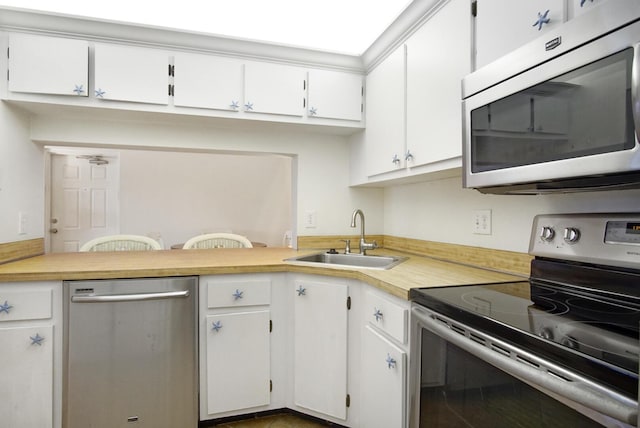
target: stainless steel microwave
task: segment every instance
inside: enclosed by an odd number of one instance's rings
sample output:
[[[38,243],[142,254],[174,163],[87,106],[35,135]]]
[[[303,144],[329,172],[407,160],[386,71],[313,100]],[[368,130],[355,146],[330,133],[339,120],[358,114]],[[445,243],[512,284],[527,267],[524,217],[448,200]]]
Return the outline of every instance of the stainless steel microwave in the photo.
[[[475,188],[484,193],[517,194],[636,188],[640,188],[640,3],[636,0],[616,0],[607,2],[561,26],[556,33],[549,33],[467,76],[463,81],[463,187]]]

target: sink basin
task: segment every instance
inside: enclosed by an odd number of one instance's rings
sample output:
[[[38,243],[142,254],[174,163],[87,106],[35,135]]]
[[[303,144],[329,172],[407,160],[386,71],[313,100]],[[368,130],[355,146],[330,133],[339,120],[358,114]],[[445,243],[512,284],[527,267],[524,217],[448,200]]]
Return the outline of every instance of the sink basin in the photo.
[[[336,254],[325,252],[291,258],[284,260],[291,262],[300,262],[309,265],[326,265],[343,266],[384,270],[389,269],[405,261],[407,257],[386,256],[376,255],[346,254]]]

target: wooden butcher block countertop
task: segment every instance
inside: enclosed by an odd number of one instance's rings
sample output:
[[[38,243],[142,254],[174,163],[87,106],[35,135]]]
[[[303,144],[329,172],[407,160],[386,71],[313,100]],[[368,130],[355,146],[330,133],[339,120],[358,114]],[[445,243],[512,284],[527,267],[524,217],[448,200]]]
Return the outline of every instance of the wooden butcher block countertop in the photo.
[[[225,274],[283,272],[294,272],[357,279],[404,299],[408,299],[410,288],[446,286],[523,280],[522,277],[435,259],[430,257],[416,256],[395,251],[382,249],[370,252],[370,254],[405,256],[409,259],[389,270],[328,266],[304,266],[284,261],[288,258],[318,252],[310,250],[298,251],[286,248],[249,248],[240,249],[176,250],[121,252],[56,253],[39,256],[0,265],[0,282],[59,280],[102,279]]]

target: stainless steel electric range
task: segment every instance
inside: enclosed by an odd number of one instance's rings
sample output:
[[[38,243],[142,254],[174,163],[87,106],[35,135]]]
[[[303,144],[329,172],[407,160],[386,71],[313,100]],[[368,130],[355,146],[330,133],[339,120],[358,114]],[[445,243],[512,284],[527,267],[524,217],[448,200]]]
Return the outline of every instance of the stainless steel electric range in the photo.
[[[541,215],[534,219],[529,251],[533,257],[530,279],[517,282],[412,290],[412,343],[414,367],[412,379],[415,385],[411,399],[411,427],[581,427],[597,426],[628,427],[637,425],[640,304],[640,214],[580,214],[576,215]]]

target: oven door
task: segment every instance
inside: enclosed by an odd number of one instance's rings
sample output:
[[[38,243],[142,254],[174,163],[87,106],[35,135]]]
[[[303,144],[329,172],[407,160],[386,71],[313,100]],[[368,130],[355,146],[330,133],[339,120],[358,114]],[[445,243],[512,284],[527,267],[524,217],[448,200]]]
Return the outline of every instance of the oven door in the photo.
[[[412,310],[413,327],[412,348],[414,352],[412,380],[415,382],[411,413],[411,428],[442,428],[551,427],[636,427],[638,403],[607,388],[524,350],[520,349],[416,304]]]
[[[636,22],[469,97],[463,101],[464,127],[464,186],[476,188],[493,193],[527,193],[528,187],[519,192],[515,186],[527,183],[546,183],[583,177],[623,175],[640,171],[640,150],[636,133],[640,126],[638,103],[640,22]],[[594,187],[608,183],[605,179],[593,183]],[[512,190],[494,189],[502,186],[514,186]],[[579,182],[575,184],[568,183],[563,187],[584,185]],[[552,185],[541,189],[557,190]]]

